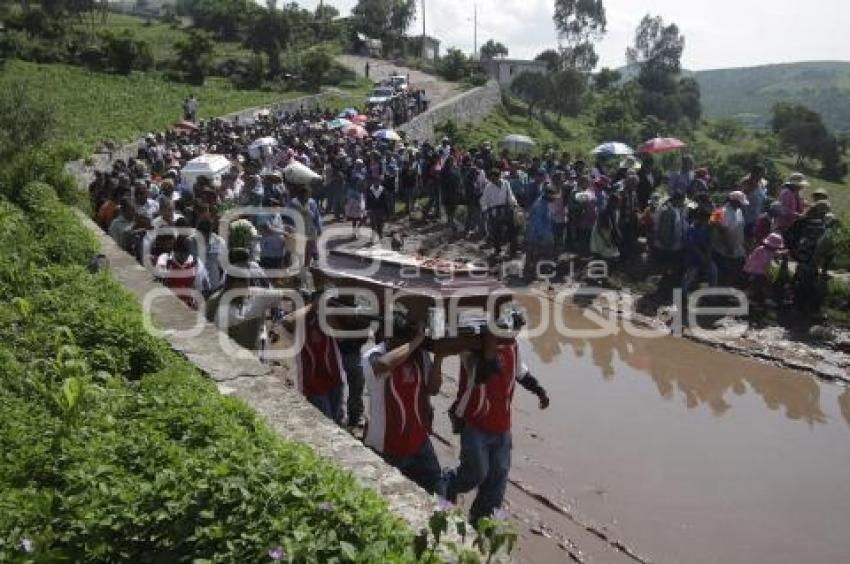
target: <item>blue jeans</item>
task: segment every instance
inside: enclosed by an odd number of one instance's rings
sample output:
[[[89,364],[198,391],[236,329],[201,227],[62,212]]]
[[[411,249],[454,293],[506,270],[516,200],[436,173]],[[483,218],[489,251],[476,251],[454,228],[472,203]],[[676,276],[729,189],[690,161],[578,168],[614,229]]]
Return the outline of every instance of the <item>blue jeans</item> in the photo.
[[[342,420],[342,410],[343,386],[340,384],[325,395],[306,396],[308,401],[322,412],[327,417],[339,424]]]
[[[385,455],[384,457],[388,463],[396,468],[409,479],[413,481],[430,494],[438,493],[442,496],[441,485],[442,478],[440,465],[432,444],[428,437],[418,451],[409,457],[399,458]]]
[[[474,524],[481,518],[491,516],[502,504],[508,480],[511,463],[512,437],[510,431],[496,434],[479,430],[467,424],[461,435],[460,466],[455,470],[449,470],[444,478],[446,482],[446,498],[455,504],[458,495],[478,488],[478,492],[470,511],[470,522]]]

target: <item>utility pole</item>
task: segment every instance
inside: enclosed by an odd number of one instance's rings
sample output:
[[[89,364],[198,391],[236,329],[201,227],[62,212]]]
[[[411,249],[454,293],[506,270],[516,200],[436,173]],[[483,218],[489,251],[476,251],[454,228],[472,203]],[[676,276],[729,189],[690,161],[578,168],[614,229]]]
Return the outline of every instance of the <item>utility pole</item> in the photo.
[[[421,48],[421,55],[420,55],[423,60],[426,58],[425,44],[426,28],[425,5],[425,0],[422,0],[421,4],[422,14],[422,25]]]
[[[477,32],[477,1],[474,5],[474,46],[473,59],[477,60],[478,58]]]

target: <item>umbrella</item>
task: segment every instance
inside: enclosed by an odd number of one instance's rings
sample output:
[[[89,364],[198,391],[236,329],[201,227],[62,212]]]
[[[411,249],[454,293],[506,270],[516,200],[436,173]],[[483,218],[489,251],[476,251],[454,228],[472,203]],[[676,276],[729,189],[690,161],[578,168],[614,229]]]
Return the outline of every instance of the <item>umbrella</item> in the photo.
[[[393,130],[389,129],[381,129],[372,134],[372,136],[377,139],[380,139],[388,141],[393,141],[397,142],[402,140],[399,134]]]
[[[619,142],[607,142],[595,148],[592,152],[592,154],[603,156],[621,156],[632,155],[634,154],[634,150],[626,144]]]
[[[657,154],[669,152],[687,148],[687,144],[680,140],[675,138],[655,138],[645,142],[638,147],[637,152],[644,154]]]
[[[328,128],[333,129],[340,129],[351,125],[350,121],[344,118],[337,118],[328,122],[327,123]]]
[[[501,141],[501,145],[504,147],[514,151],[523,151],[528,150],[537,144],[529,137],[524,135],[514,134],[505,136]]]
[[[353,124],[343,129],[343,132],[348,136],[354,137],[362,139],[368,137],[369,135],[367,130],[361,126]]]
[[[275,138],[271,137],[263,137],[257,139],[249,145],[249,149],[259,149],[265,147],[274,147],[278,146],[278,142]]]
[[[353,108],[346,108],[340,113],[339,117],[346,118],[348,118],[359,115],[360,112]]]
[[[369,117],[365,115],[360,114],[352,117],[349,119],[354,123],[362,124],[369,121]]]

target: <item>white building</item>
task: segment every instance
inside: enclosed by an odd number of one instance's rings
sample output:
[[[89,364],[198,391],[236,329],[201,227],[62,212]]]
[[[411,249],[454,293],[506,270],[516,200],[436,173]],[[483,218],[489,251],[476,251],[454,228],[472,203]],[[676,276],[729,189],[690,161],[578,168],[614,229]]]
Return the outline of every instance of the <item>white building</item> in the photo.
[[[498,58],[494,59],[485,58],[480,61],[480,65],[485,72],[497,81],[500,85],[507,86],[511,84],[515,78],[524,72],[536,72],[545,75],[549,73],[546,63],[535,61]]]

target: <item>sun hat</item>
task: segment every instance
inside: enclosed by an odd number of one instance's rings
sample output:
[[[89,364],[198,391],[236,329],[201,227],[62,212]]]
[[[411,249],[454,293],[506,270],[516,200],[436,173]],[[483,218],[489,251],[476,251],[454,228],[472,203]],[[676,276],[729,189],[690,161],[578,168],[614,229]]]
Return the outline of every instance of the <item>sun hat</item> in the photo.
[[[770,233],[764,240],[762,244],[772,249],[779,250],[784,249],[784,240],[781,234],[777,233]]]
[[[620,162],[619,167],[621,169],[625,169],[629,171],[635,171],[640,170],[642,166],[640,162],[633,156],[627,156]]]
[[[729,201],[736,201],[743,206],[748,206],[749,202],[746,196],[743,192],[739,191],[732,191],[728,196]]]
[[[801,173],[792,173],[786,182],[787,185],[799,187],[805,187],[809,186],[809,183],[806,179],[805,175]]]
[[[817,188],[813,193],[813,197],[818,197],[829,198],[829,194],[826,190],[822,188]]]

